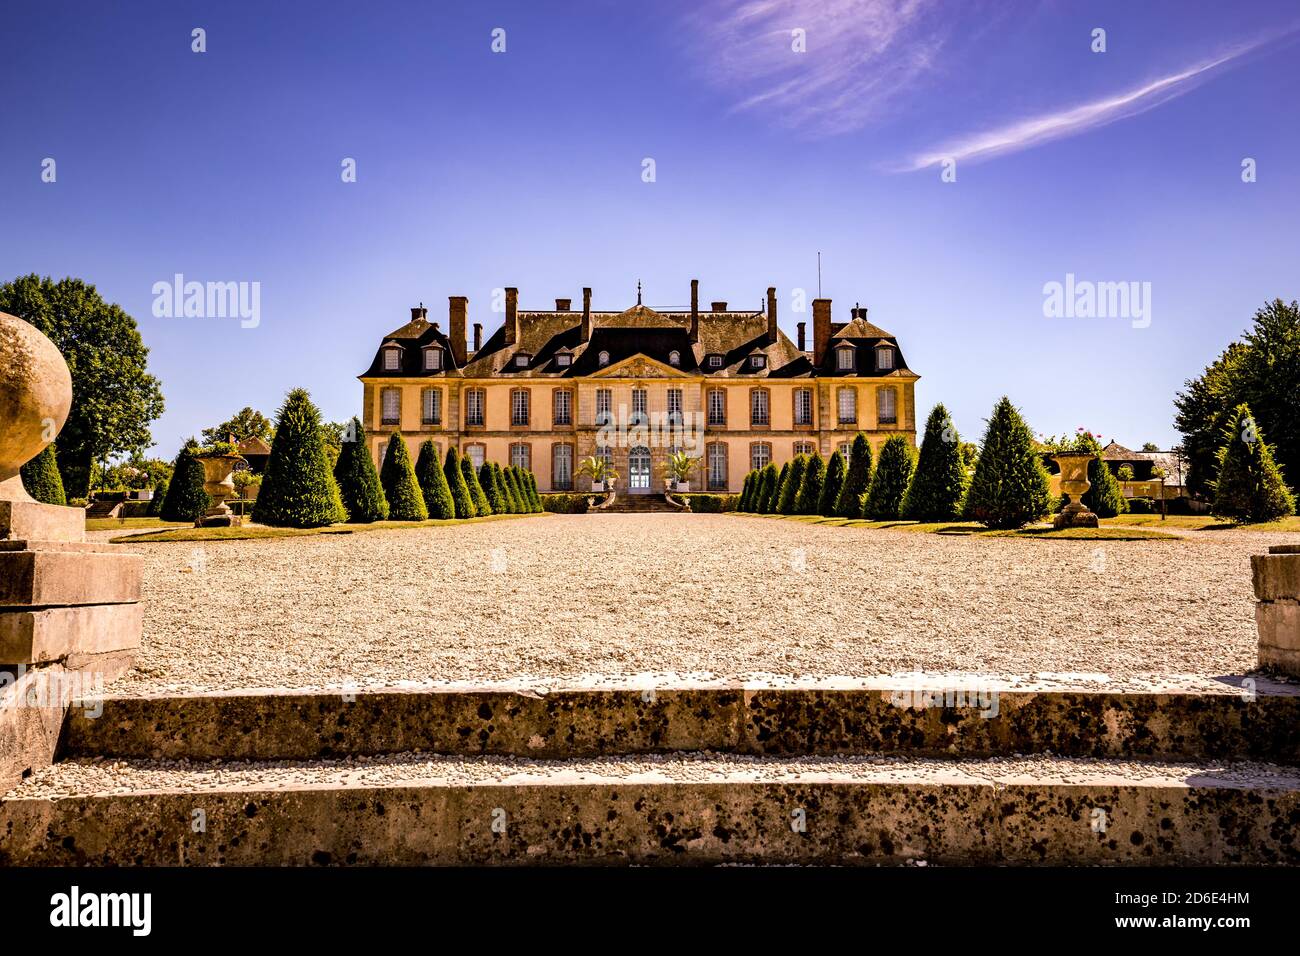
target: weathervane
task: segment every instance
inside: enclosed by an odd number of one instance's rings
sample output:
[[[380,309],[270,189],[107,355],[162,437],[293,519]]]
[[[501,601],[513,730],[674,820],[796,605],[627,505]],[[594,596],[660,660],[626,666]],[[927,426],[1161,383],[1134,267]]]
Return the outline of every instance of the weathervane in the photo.
[[[638,306],[642,304],[642,288],[640,280],[638,280],[637,285],[637,304]]]

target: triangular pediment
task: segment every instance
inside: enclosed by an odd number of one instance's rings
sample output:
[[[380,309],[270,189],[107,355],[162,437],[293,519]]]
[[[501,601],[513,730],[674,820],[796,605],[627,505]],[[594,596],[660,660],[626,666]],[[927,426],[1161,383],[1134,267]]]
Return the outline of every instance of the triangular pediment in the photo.
[[[682,370],[649,357],[642,353],[638,353],[623,360],[592,373],[592,377],[603,378],[682,378],[688,377]]]

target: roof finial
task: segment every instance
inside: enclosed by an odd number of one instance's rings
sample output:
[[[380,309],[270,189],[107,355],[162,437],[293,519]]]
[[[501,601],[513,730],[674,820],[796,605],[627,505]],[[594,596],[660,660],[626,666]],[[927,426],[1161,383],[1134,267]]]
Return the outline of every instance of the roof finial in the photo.
[[[638,280],[637,285],[637,304],[639,307],[642,303],[642,286],[640,280]]]

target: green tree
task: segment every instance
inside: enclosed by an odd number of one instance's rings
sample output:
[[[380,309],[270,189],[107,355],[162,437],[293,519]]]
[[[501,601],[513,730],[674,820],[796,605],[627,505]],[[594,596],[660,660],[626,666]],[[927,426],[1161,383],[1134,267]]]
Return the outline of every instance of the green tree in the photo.
[[[334,468],[334,477],[338,485],[342,502],[352,523],[370,523],[387,519],[389,508],[379,477],[369,450],[364,430],[358,418],[353,418],[351,423],[352,429],[352,440],[345,442]]]
[[[478,472],[479,483],[487,497],[491,513],[496,514],[508,513],[508,507],[503,490],[498,482],[498,476],[492,462],[484,461]]]
[[[1145,453],[1157,453],[1161,450],[1157,444],[1149,441],[1142,444],[1141,451]]]
[[[202,439],[205,446],[220,441],[231,441],[235,444],[251,438],[258,438],[270,444],[274,434],[274,427],[271,421],[253,408],[247,406],[219,425],[202,430]]]
[[[758,470],[752,470],[746,474],[741,494],[737,504],[737,511],[742,512],[750,512],[752,502],[759,473]]]
[[[73,277],[55,281],[30,274],[0,286],[0,310],[28,321],[53,341],[65,359],[71,372],[73,396],[70,413],[59,437],[59,464],[64,487],[71,498],[87,498],[92,462],[104,462],[118,453],[141,452],[153,443],[148,426],[163,413],[164,405],[158,380],[146,372],[148,353],[133,318],[118,305],[105,303],[93,286]]]
[[[506,513],[520,513],[521,507],[517,494],[510,479],[509,468],[493,462],[493,468],[497,483],[500,488],[506,504]]]
[[[531,510],[535,513],[539,513],[544,510],[540,495],[537,486],[535,475],[530,469],[524,473],[529,498],[531,505]]]
[[[814,452],[808,456],[799,491],[795,501],[795,513],[802,515],[817,515],[826,476],[826,464],[821,455]]]
[[[773,513],[780,479],[780,473],[774,463],[770,463],[762,469],[757,497],[755,504],[755,513],[769,514]]]
[[[158,515],[162,520],[170,522],[185,522],[194,521],[205,514],[212,502],[204,489],[205,477],[203,466],[194,455],[200,445],[191,437],[180,450],[173,465],[173,477],[165,491],[163,500],[158,510]]]
[[[784,492],[785,486],[789,478],[791,467],[791,462],[786,462],[781,467],[779,471],[770,501],[768,513],[776,514],[780,513],[780,505]]]
[[[846,467],[844,456],[837,449],[830,458],[822,491],[818,504],[817,513],[823,516],[832,517],[836,515],[836,508],[845,477]]]
[[[1212,513],[1237,523],[1274,521],[1295,512],[1295,499],[1285,483],[1283,473],[1273,458],[1273,450],[1252,415],[1250,407],[1243,403],[1234,410],[1222,435],[1224,442],[1220,454]]]
[[[1099,517],[1110,518],[1127,512],[1128,506],[1116,477],[1102,459],[1102,447],[1098,439],[1089,432],[1082,432],[1073,441],[1073,450],[1093,452],[1094,457],[1089,460],[1087,474],[1090,485],[1089,489],[1081,498],[1081,503]]]
[[[785,515],[791,515],[796,513],[795,509],[799,491],[803,480],[803,476],[808,464],[808,456],[801,454],[795,456],[790,463],[790,468],[782,487],[777,509],[778,513]]]
[[[298,388],[290,391],[277,414],[276,431],[265,473],[253,510],[253,521],[270,526],[299,527],[318,527],[346,521],[347,515],[322,442],[320,413],[305,389]]]
[[[153,495],[147,509],[147,515],[150,517],[160,517],[163,505],[171,482],[167,479],[162,479],[153,487]]]
[[[461,461],[461,467],[477,516],[485,516],[493,513],[490,502],[478,479],[477,474],[468,456],[462,456]]]
[[[915,451],[906,437],[902,435],[892,435],[884,442],[863,507],[863,516],[872,520],[891,520],[899,517],[901,505],[911,479],[916,460]]]
[[[847,470],[835,511],[838,516],[848,518],[859,518],[862,513],[863,500],[870,485],[872,470],[872,452],[870,444],[863,433],[858,432],[851,445]]]
[[[914,473],[903,500],[900,513],[902,518],[926,522],[952,521],[959,518],[969,476],[962,454],[960,437],[948,412],[942,404],[937,404],[928,418]]]
[[[50,444],[37,456],[22,466],[20,470],[22,483],[28,494],[37,501],[47,504],[66,506],[67,501],[58,467],[54,444]]]
[[[993,529],[1018,528],[1041,517],[1047,512],[1049,503],[1049,477],[1035,448],[1031,431],[1005,395],[996,405],[982,441],[974,476],[967,497],[966,514]]]
[[[475,516],[474,504],[459,464],[460,457],[455,447],[449,447],[443,463],[443,470],[450,488],[455,510],[455,517],[459,519],[471,518]]]
[[[441,463],[438,450],[433,441],[427,439],[421,444],[414,471],[414,475],[425,507],[424,517],[445,520],[455,518],[455,506],[451,490]]]

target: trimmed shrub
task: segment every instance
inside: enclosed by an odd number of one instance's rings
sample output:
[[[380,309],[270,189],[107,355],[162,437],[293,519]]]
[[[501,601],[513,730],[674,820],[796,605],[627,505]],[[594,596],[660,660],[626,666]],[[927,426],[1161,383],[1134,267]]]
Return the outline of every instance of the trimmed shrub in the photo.
[[[555,514],[582,514],[588,512],[588,496],[584,494],[556,493],[548,493],[539,496],[539,502],[543,511]]]
[[[749,510],[748,505],[753,493],[753,488],[757,471],[751,470],[746,476],[743,484],[742,491],[740,496],[737,510],[744,512]]]
[[[532,510],[524,490],[521,479],[519,466],[511,466],[506,469],[506,475],[516,507],[517,513],[528,513]]]
[[[1128,500],[1128,512],[1134,514],[1153,514],[1158,513],[1158,509],[1155,505],[1154,499],[1143,497],[1136,497]]]
[[[535,513],[542,512],[542,506],[534,473],[530,471],[525,471],[524,475],[526,483],[526,489],[531,506],[531,510]]]
[[[859,518],[862,513],[864,497],[870,486],[872,470],[872,452],[871,447],[864,434],[860,432],[855,436],[851,446],[847,470],[835,510],[837,516],[848,518]]]
[[[820,454],[814,453],[808,457],[801,484],[795,503],[795,513],[802,515],[817,515],[826,474],[826,464]]]
[[[173,466],[173,476],[167,488],[165,498],[159,509],[159,515],[164,521],[173,522],[194,521],[205,514],[210,505],[210,498],[204,490],[204,469],[193,453],[199,448],[198,444],[192,437],[178,453]]]
[[[508,468],[497,463],[493,463],[494,476],[505,503],[505,513],[519,513],[519,503],[509,481]]]
[[[963,459],[960,438],[949,414],[943,404],[937,404],[928,418],[914,473],[902,501],[900,516],[905,519],[927,522],[953,521],[960,517],[969,478]]]
[[[1082,503],[1099,517],[1106,518],[1114,517],[1127,511],[1127,505],[1120,486],[1115,476],[1099,456],[1088,462],[1088,479],[1091,484],[1090,489],[1081,498]]]
[[[915,466],[915,450],[904,435],[892,435],[884,442],[863,506],[863,517],[876,521],[897,519],[900,514],[901,505]]]
[[[353,417],[350,432],[354,440],[343,442],[340,454],[334,469],[334,476],[339,488],[340,496],[348,515],[348,521],[355,523],[369,523],[387,519],[389,512],[389,507],[368,447],[365,433],[359,420]]]
[[[443,471],[453,499],[455,516],[459,519],[473,518],[476,514],[473,500],[459,464],[460,458],[458,451],[453,447],[449,447],[443,462]]]
[[[775,514],[780,513],[780,502],[784,492],[784,488],[790,474],[791,462],[785,462],[779,471],[771,497],[768,502],[767,513],[771,513]]]
[[[425,495],[419,476],[419,469],[412,465],[407,444],[397,431],[391,433],[379,474],[382,488],[389,506],[389,521],[422,521],[430,517]],[[421,445],[418,463],[421,467],[426,466],[426,458],[431,454],[436,468],[437,463],[436,452],[430,440]]]
[[[1295,499],[1285,483],[1281,469],[1274,460],[1273,450],[1258,427],[1246,403],[1236,406],[1223,433],[1225,443],[1220,450],[1212,514],[1239,523],[1268,522],[1295,513]]]
[[[982,441],[976,468],[967,497],[966,515],[992,529],[1011,529],[1020,527],[1047,514],[1050,493],[1048,475],[1035,449],[1030,429],[1005,395],[996,405]]]
[[[477,473],[470,460],[467,456],[461,458],[461,468],[478,516],[485,516],[493,513],[490,502],[478,479]]]
[[[295,527],[319,527],[347,520],[339,489],[332,474],[322,435],[320,414],[306,390],[299,388],[289,392],[277,415],[276,431],[262,484],[254,505],[253,521],[270,526]]]
[[[456,518],[455,505],[439,457],[438,449],[432,440],[426,440],[421,444],[414,471],[414,475],[425,510],[425,517],[435,519],[446,520]]]
[[[774,463],[768,463],[760,473],[759,485],[754,506],[754,513],[772,513],[772,504],[776,497],[779,480],[779,473]]]
[[[153,496],[150,501],[146,514],[150,517],[159,517],[169,486],[169,481],[164,478],[158,481],[153,490]]]
[[[796,504],[804,473],[808,464],[808,456],[800,454],[795,456],[790,463],[789,471],[783,484],[777,508],[777,512],[783,515],[791,515],[796,513]]]
[[[689,503],[692,513],[720,513],[738,510],[739,496],[726,494],[702,494],[682,494],[674,496]]]
[[[54,444],[49,444],[39,454],[20,468],[22,485],[30,496],[37,501],[51,505],[66,506],[67,502],[61,477],[59,472]]]
[[[492,463],[485,461],[479,470],[478,475],[479,483],[486,495],[491,513],[496,514],[508,513],[508,509],[503,492],[497,480],[497,473]]]
[[[842,454],[837,449],[832,455],[827,466],[821,494],[818,502],[816,514],[829,517],[835,516],[837,502],[844,482],[846,470],[846,464]]]

